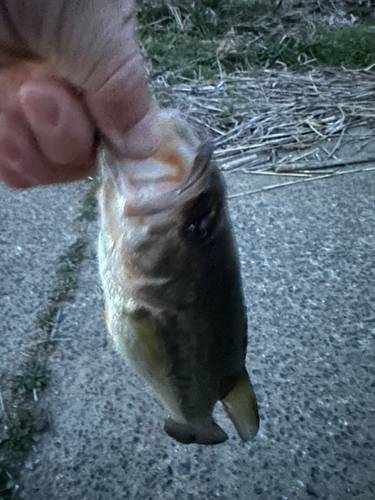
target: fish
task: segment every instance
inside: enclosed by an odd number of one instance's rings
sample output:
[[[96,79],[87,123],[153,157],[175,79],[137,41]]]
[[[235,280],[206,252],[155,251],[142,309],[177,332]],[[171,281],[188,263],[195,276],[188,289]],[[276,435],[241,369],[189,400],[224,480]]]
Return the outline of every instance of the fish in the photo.
[[[259,415],[256,397],[245,366],[247,346],[247,315],[243,292],[238,255],[225,199],[226,190],[221,173],[212,160],[213,146],[209,139],[200,140],[192,126],[176,110],[160,109],[157,121],[162,143],[154,156],[145,160],[116,160],[107,149],[103,153],[99,194],[100,229],[98,259],[105,304],[105,319],[110,334],[118,351],[153,390],[169,414],[165,420],[164,431],[179,443],[211,445],[224,442],[229,436],[213,419],[214,406],[220,401],[243,442],[256,436],[259,426]]]

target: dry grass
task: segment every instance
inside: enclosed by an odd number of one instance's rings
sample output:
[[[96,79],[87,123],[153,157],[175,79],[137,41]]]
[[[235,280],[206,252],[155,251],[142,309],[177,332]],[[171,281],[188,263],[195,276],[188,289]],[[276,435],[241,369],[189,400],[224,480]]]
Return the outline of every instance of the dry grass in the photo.
[[[370,131],[359,139],[364,146],[375,139],[372,131],[375,124],[375,73],[369,68],[363,70],[327,69],[314,69],[302,75],[284,69],[267,71],[255,78],[240,74],[224,77],[219,81],[204,82],[194,81],[169,87],[161,77],[153,85],[153,90],[162,105],[176,107],[196,126],[213,138],[215,145],[215,159],[223,171],[241,170],[247,172],[255,171],[270,172],[295,172],[319,175],[323,169],[335,169],[351,161],[336,159],[335,152],[351,139],[347,133],[351,128],[366,126]],[[333,141],[330,150],[326,148],[327,138]]]
[[[176,107],[197,126],[209,132],[215,143],[215,157],[221,168],[227,171],[240,170],[251,171],[320,173],[324,168],[333,171],[344,162],[334,156],[337,150],[349,140],[348,131],[353,127],[374,125],[375,107],[373,100],[375,93],[375,12],[373,0],[265,0],[261,1],[251,0],[146,0],[140,7],[140,25],[139,34],[149,62],[149,73],[154,92],[163,105]],[[360,139],[363,145],[373,140],[369,133]],[[334,141],[333,146],[326,150],[327,139]],[[331,65],[325,69],[318,66],[319,62]],[[297,73],[292,69],[304,70],[303,74]]]
[[[170,84],[190,79],[208,79],[216,77],[220,71],[229,74],[239,71],[253,74],[260,69],[273,67],[279,61],[293,70],[305,71],[320,64],[357,69],[375,63],[375,11],[373,0],[308,0],[304,1],[292,0],[246,0],[202,0],[198,1],[184,0],[152,0],[140,3],[138,36],[152,67],[150,76],[161,75]]]

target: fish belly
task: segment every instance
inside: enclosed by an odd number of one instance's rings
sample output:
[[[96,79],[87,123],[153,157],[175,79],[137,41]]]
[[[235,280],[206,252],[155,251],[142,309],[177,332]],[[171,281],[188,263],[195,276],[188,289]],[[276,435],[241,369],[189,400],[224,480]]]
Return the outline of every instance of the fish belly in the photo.
[[[212,414],[214,406],[218,399],[218,389],[211,384],[210,375],[204,362],[194,356],[194,350],[189,350],[190,346],[185,343],[179,344],[176,340],[176,333],[169,330],[179,326],[172,319],[168,325],[164,320],[159,323],[152,315],[147,313],[143,308],[130,310],[130,304],[118,310],[107,300],[106,312],[108,328],[117,349],[128,361],[136,371],[154,391],[165,408],[169,411],[170,415],[166,420],[164,428],[169,435],[181,443],[217,444],[226,440],[228,435],[213,421]],[[184,330],[180,324],[179,333]],[[162,330],[164,335],[159,335]]]

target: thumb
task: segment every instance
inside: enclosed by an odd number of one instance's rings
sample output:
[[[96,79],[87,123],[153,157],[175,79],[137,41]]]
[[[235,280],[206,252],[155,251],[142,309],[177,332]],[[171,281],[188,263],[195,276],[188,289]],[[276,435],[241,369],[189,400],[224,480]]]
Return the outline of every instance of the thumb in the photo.
[[[88,70],[82,73],[77,83],[83,88],[85,100],[92,115],[98,127],[104,135],[113,152],[118,156],[124,156],[136,158],[149,157],[157,148],[160,141],[157,124],[157,106],[148,91],[147,87],[144,62],[135,34],[135,22],[134,15],[135,11],[131,2],[112,2],[112,8],[98,10],[93,28],[97,30],[97,35],[86,37],[90,44],[85,46]],[[68,71],[70,78],[74,78],[79,72]]]
[[[84,96],[89,109],[98,127],[103,133],[113,152],[118,156],[124,156],[136,158],[148,157],[156,150],[160,142],[160,136],[157,121],[158,106],[148,91],[147,87],[144,62],[134,32],[134,22],[131,18],[113,36],[98,61],[94,71],[87,80],[83,82]]]

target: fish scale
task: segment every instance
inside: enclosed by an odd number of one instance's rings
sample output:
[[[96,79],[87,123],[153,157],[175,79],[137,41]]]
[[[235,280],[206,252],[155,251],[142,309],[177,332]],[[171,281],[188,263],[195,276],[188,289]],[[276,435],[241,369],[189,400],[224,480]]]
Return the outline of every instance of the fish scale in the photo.
[[[102,163],[102,179],[99,196],[101,226],[99,240],[99,266],[106,306],[106,322],[116,347],[140,375],[153,389],[169,413],[163,429],[180,443],[218,444],[226,440],[228,435],[215,423],[212,415],[216,402],[220,400],[242,439],[246,441],[255,436],[259,425],[257,403],[245,366],[247,339],[247,322],[237,253],[225,201],[225,187],[220,173],[212,161],[212,145],[206,141],[201,144],[192,129],[174,110],[161,110],[158,118],[162,139],[161,146],[154,156],[146,160],[129,160],[119,163],[106,152]]]

